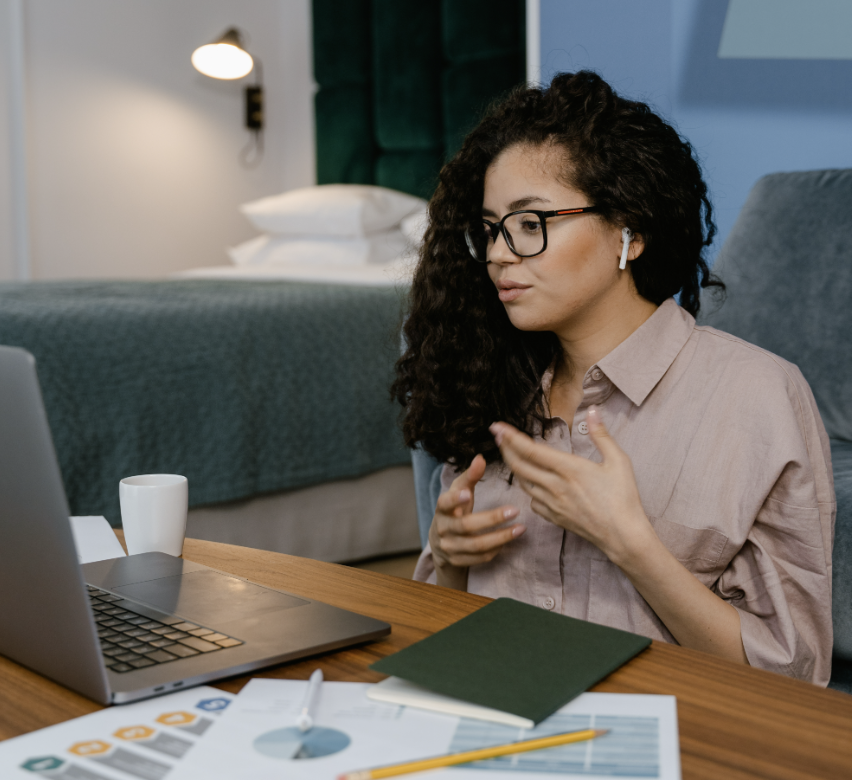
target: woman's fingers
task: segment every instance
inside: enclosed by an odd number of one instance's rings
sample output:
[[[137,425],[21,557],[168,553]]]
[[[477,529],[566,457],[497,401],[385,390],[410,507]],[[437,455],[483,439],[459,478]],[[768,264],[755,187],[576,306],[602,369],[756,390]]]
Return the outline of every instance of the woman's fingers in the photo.
[[[447,559],[453,566],[475,566],[493,560],[506,545],[521,535],[526,529],[518,524],[511,527],[480,536],[470,537],[457,536],[448,541],[444,548]]]
[[[505,463],[516,476],[526,491],[526,485],[551,485],[558,475],[564,475],[569,468],[572,456],[559,452],[546,444],[534,442],[530,437],[505,423],[495,423],[490,428],[499,447]]]
[[[484,475],[486,468],[486,460],[481,454],[477,454],[472,461],[471,464],[463,474],[467,476],[468,484],[471,487],[480,481]]]
[[[448,491],[440,496],[437,506],[438,510],[448,514],[453,514],[460,517],[464,510],[471,511],[473,506],[472,500],[475,486],[483,477],[486,467],[486,461],[482,455],[476,455],[468,468],[453,481]]]
[[[530,498],[530,508],[537,515],[580,536],[595,545],[611,558],[617,555],[625,537],[648,525],[629,456],[620,448],[603,423],[599,409],[591,406],[587,415],[588,431],[602,458],[602,463],[597,463],[573,454],[561,452],[531,438],[504,423],[494,423],[492,430],[505,462],[515,475],[518,484]]]
[[[480,534],[514,519],[519,515],[519,510],[512,506],[505,506],[497,509],[469,514],[458,517],[449,516],[439,530],[446,534],[461,535],[476,535]]]
[[[486,467],[485,459],[480,453],[474,457],[469,467],[452,482],[450,490],[454,489],[461,490],[465,488],[472,490],[475,486],[483,477]]]
[[[456,508],[462,507],[470,501],[472,496],[471,492],[468,488],[460,489],[455,489],[451,487],[447,492],[441,494],[438,499],[436,506],[437,511],[451,516]]]
[[[482,479],[486,466],[485,458],[478,454],[468,468],[453,481],[449,490],[439,496],[430,535],[430,541],[434,555],[456,567],[466,567],[490,561],[504,545],[521,535],[527,529],[521,524],[505,525],[520,515],[517,507],[505,506],[487,511],[473,513],[473,495],[476,484]]]
[[[615,459],[623,455],[623,451],[618,445],[609,433],[601,418],[597,406],[590,406],[587,415],[587,420],[591,437],[595,445],[601,454],[604,461]]]
[[[507,527],[501,527],[491,531],[473,534],[446,533],[444,536],[439,533],[443,553],[454,566],[467,566],[491,560],[499,551],[505,545],[517,538],[525,532],[525,526],[518,524],[514,524]]]
[[[493,424],[489,428],[505,459],[507,454],[513,458],[522,460],[539,468],[544,471],[555,471],[559,466],[558,453],[552,448],[546,445],[537,443],[530,437],[507,423],[498,422]]]
[[[460,517],[445,514],[436,516],[432,531],[434,535],[433,553],[438,548],[443,559],[455,566],[469,566],[490,561],[504,545],[521,535],[527,529],[521,524],[505,525],[519,515],[517,507],[505,506],[492,510],[464,515]]]

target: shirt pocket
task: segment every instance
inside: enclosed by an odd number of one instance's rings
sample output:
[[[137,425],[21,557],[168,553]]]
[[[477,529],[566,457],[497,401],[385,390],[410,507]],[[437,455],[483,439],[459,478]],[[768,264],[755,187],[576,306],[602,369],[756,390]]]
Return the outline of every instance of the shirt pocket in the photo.
[[[720,532],[709,528],[694,528],[660,518],[650,520],[658,537],[675,558],[706,585],[710,585],[717,579],[719,562],[728,542],[728,537]]]
[[[672,496],[679,475],[678,471],[672,468],[671,462],[660,459],[649,459],[643,456],[630,455],[637,486],[639,490],[641,502],[646,515],[650,517],[659,517],[664,514]]]

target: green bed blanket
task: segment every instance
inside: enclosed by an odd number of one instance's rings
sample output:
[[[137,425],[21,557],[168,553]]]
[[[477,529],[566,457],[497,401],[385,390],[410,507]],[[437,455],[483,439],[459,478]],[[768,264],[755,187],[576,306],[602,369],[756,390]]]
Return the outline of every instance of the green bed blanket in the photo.
[[[23,347],[35,355],[45,404],[72,514],[105,515],[114,527],[120,524],[118,484],[122,477],[146,473],[179,473],[188,477],[191,506],[234,500],[363,474],[411,460],[398,428],[398,408],[391,403],[388,390],[398,349],[403,295],[396,289],[282,282],[184,280],[149,282],[53,282],[0,284],[0,344]]]

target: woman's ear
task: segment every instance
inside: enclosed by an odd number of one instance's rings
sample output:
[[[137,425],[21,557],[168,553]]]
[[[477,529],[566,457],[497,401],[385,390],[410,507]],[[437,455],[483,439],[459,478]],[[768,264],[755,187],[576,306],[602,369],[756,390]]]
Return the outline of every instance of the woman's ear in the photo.
[[[634,233],[630,245],[627,258],[629,262],[638,258],[643,252],[645,247],[645,243],[642,234]]]
[[[625,227],[621,230],[622,246],[619,265],[619,270],[625,270],[627,261],[633,261],[640,256],[644,250],[644,241],[641,234],[635,234],[629,228]]]

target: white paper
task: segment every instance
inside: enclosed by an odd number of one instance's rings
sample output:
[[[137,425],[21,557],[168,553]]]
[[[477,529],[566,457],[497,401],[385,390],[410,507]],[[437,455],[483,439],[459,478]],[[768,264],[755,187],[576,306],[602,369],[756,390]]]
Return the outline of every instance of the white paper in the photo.
[[[398,677],[391,676],[371,686],[366,695],[372,700],[422,709],[461,717],[485,720],[519,728],[532,729],[535,723],[530,719],[502,711],[470,703],[434,692]]]
[[[4,779],[36,780],[39,776],[61,780],[171,780],[174,770],[207,738],[213,724],[233,701],[234,695],[209,687],[199,687],[136,703],[109,708],[0,743],[0,776]]]
[[[113,530],[105,518],[101,516],[78,516],[70,517],[71,527],[80,564],[123,557],[125,553],[118,540]]]
[[[544,780],[548,775],[566,778],[681,780],[675,697],[621,694],[583,694],[534,729],[527,730],[372,701],[366,697],[370,684],[325,682],[320,689],[315,711],[314,728],[306,734],[304,751],[327,748],[338,751],[319,757],[290,758],[298,752],[296,721],[307,686],[307,681],[253,679],[210,731],[210,736],[181,763],[169,780],[208,780],[249,777],[253,780],[332,780],[342,773],[587,728],[610,728],[610,733],[594,740],[504,757],[472,765],[443,769],[442,780]]]

